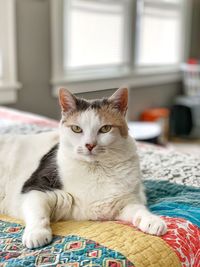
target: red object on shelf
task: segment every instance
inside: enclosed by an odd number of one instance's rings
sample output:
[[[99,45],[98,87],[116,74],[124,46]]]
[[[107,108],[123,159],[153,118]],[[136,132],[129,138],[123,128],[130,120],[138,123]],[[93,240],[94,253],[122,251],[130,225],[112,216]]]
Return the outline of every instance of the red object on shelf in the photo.
[[[142,121],[155,122],[159,123],[162,129],[162,132],[160,138],[160,143],[162,144],[166,144],[168,139],[169,125],[169,109],[165,108],[150,108],[152,109],[148,109],[143,112],[142,113],[140,117],[141,122]]]
[[[140,117],[140,120],[145,121],[155,121],[159,120],[163,118],[166,118],[166,120],[169,116],[169,110],[166,108],[151,108],[153,109],[148,109],[143,112]]]
[[[199,61],[198,60],[194,58],[189,58],[191,59],[188,59],[187,63],[193,65],[195,65],[199,63]]]

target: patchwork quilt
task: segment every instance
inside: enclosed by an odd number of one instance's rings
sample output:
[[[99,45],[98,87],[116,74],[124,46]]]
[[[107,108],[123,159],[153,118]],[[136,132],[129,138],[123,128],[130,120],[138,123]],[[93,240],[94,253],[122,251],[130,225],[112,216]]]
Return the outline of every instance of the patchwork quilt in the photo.
[[[173,150],[159,147],[142,143],[138,143],[138,151],[140,156],[142,173],[148,199],[148,207],[152,212],[161,216],[166,222],[168,226],[168,231],[163,237],[158,237],[142,233],[131,225],[124,222],[114,222],[110,221],[98,222],[88,221],[80,222],[70,221],[53,223],[52,227],[54,235],[53,241],[50,245],[37,249],[30,250],[22,246],[21,238],[24,228],[23,222],[0,214],[0,266],[14,266],[18,267],[23,266],[36,266],[79,267],[79,266],[96,267],[102,266],[109,267],[119,267],[123,266],[132,267],[176,267],[180,266],[187,267],[200,267],[200,159],[190,155],[179,153]],[[57,121],[52,120],[39,116],[5,108],[0,108],[0,134],[11,133],[15,134],[20,133],[26,134],[52,130],[58,126]]]

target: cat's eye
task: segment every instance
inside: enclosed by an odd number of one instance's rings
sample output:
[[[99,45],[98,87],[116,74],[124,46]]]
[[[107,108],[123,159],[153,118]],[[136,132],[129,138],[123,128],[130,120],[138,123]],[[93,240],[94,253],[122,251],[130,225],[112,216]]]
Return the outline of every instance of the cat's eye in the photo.
[[[82,133],[82,129],[78,126],[76,125],[72,125],[71,128],[72,131],[76,133]]]
[[[109,125],[105,125],[101,127],[99,131],[99,133],[108,133],[112,128],[113,127]]]

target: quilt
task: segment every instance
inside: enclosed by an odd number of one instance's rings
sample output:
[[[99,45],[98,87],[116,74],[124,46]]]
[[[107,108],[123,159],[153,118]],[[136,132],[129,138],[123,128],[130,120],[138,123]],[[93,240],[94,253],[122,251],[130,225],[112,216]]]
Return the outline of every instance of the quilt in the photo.
[[[67,267],[92,266],[119,267],[123,266],[132,267],[155,267],[159,266],[166,267],[200,267],[200,159],[188,154],[182,154],[177,152],[172,149],[163,148],[138,142],[137,146],[140,157],[142,174],[146,190],[148,201],[148,207],[152,212],[161,216],[166,222],[168,226],[168,231],[164,236],[160,237],[150,235],[143,233],[135,228],[131,225],[124,222],[114,221],[107,221],[99,222],[87,221],[81,222],[69,221],[53,223],[52,226],[54,237],[52,243],[47,246],[37,249],[30,250],[22,246],[21,237],[23,233],[24,226],[23,222],[0,214],[0,266],[50,266]],[[11,133],[15,134],[18,133],[26,134],[52,130],[58,126],[58,122],[47,118],[24,112],[9,109],[1,107],[0,110],[0,134]]]

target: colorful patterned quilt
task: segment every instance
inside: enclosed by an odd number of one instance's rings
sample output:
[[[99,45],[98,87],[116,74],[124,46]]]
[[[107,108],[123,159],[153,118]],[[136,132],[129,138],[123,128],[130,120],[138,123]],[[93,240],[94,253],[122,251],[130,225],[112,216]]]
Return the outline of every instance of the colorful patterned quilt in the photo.
[[[96,267],[100,266],[111,267],[131,266],[140,267],[176,267],[180,266],[187,267],[200,267],[200,159],[190,155],[179,153],[171,149],[162,148],[155,146],[138,143],[138,151],[140,155],[142,172],[148,199],[148,205],[151,211],[163,217],[168,226],[168,231],[164,236],[160,237],[152,236],[141,232],[129,224],[121,222],[93,222],[89,221],[79,222],[69,221],[52,224],[54,238],[51,244],[39,249],[30,250],[23,247],[21,240],[24,227],[23,222],[8,217],[0,214],[0,266],[14,266],[18,267],[23,266],[47,266],[68,267],[91,266]],[[0,134],[10,133],[36,133],[50,130],[58,125],[56,121],[47,119],[43,117],[4,108],[0,108]]]

